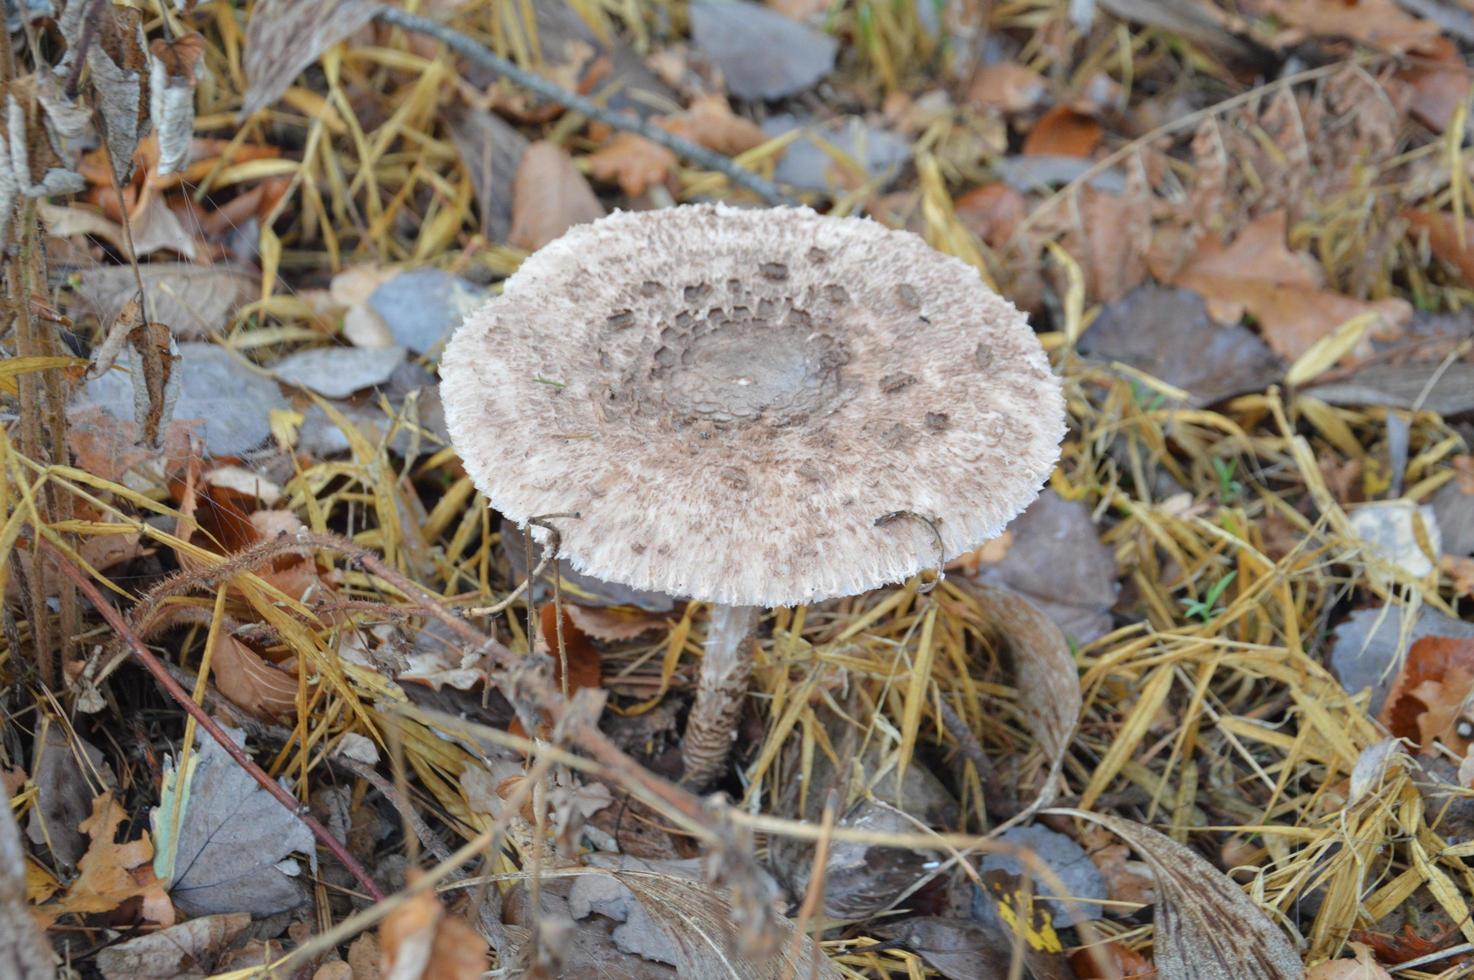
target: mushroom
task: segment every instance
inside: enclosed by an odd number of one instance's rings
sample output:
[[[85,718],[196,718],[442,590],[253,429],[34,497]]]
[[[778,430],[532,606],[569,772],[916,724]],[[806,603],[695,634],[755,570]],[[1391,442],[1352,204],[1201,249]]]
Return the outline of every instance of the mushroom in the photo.
[[[702,786],[723,770],[750,672],[751,647],[762,609],[853,595],[935,568],[998,534],[1035,498],[1057,459],[1065,424],[1062,389],[1024,315],[983,283],[974,268],[930,248],[918,237],[865,219],[824,217],[806,208],[738,209],[719,204],[618,213],[575,228],[529,257],[496,297],[459,327],[442,359],[442,393],[450,436],[476,486],[504,516],[521,525],[540,515],[575,512],[581,519],[561,523],[560,557],[592,576],[713,604],[698,687],[683,743],[686,782]]]

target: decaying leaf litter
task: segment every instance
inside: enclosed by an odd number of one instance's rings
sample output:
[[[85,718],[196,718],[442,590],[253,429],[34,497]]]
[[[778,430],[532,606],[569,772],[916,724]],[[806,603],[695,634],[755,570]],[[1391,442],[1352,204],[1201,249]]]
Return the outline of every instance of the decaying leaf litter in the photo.
[[[1003,976],[1207,976],[1460,974],[1471,940],[1469,693],[1474,684],[1471,428],[1468,10],[1454,3],[856,4],[444,3],[406,7],[600,109],[569,111],[422,31],[376,23],[372,5],[20,5],[7,89],[5,451],[6,776],[26,873],[8,862],[6,914],[19,976],[43,975],[23,902],[67,959],[111,976],[232,974],[472,976],[489,966],[538,972]],[[534,552],[479,499],[446,442],[434,372],[445,336],[538,246],[610,210],[715,199],[750,204],[763,179],[833,214],[867,213],[961,258],[1028,312],[1066,385],[1071,427],[1046,495],[1000,539],[952,563],[945,579],[765,614],[724,802],[672,788],[708,610],[585,578]],[[314,831],[281,808],[279,847],[235,866],[189,844],[202,833],[250,834],[210,801],[232,760],[203,728],[212,717],[236,732],[267,783],[305,803]],[[721,156],[723,168],[627,131],[618,112]],[[173,696],[138,669],[144,650]]]

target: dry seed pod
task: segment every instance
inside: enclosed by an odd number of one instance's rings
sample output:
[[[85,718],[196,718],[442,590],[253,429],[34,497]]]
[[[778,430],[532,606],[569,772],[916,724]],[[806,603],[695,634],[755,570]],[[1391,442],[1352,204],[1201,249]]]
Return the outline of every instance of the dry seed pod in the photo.
[[[542,514],[578,512],[580,520],[561,522],[563,556],[582,572],[628,585],[733,607],[791,605],[863,592],[935,567],[993,537],[1036,496],[1057,458],[1065,426],[1061,388],[1023,314],[984,285],[974,269],[927,246],[920,238],[862,219],[824,217],[804,208],[741,210],[718,204],[614,215],[573,229],[529,258],[494,299],[456,332],[442,363],[444,401],[451,438],[476,484],[502,513],[519,524]],[[735,653],[707,659],[700,690],[719,700],[745,686],[745,645],[756,623],[756,609],[724,617],[711,642]],[[723,758],[730,736],[730,705],[712,716],[716,738]],[[710,706],[699,692],[693,727]]]

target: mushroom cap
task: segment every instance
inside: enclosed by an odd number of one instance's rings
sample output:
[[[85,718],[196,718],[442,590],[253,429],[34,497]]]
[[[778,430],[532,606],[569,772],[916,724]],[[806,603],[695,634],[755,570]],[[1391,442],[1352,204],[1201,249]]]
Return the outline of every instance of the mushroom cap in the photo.
[[[618,213],[574,228],[527,259],[496,298],[466,320],[448,346],[441,366],[443,399],[450,436],[476,486],[513,522],[571,511],[580,518],[557,520],[563,556],[579,571],[631,586],[730,605],[789,605],[854,594],[902,580],[992,539],[1035,498],[1056,462],[1066,423],[1061,387],[1023,313],[985,286],[974,268],[930,248],[918,237],[865,219],[824,217],[806,208],[738,209],[718,204]]]

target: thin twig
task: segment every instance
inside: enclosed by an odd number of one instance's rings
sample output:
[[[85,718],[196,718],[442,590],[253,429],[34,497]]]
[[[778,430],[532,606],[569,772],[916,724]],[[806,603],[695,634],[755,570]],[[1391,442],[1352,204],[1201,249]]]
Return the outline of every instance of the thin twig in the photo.
[[[112,628],[123,637],[140,663],[176,702],[261,786],[308,827],[314,835],[347,869],[376,902],[384,900],[384,895],[368,873],[331,832],[313,817],[303,804],[261,769],[200,705],[196,703],[163,666],[96,586],[64,553],[43,539],[38,539],[43,549],[50,551],[57,566],[67,578],[71,579]]]
[[[630,132],[658,144],[707,169],[722,173],[733,183],[748,189],[770,204],[793,204],[799,203],[776,184],[757,175],[727,157],[659,128],[640,118],[615,112],[585,97],[569,91],[537,75],[524,71],[513,63],[491,52],[472,39],[432,20],[392,7],[383,7],[376,16],[376,20],[435,38],[457,53],[539,95],[617,130]]]

